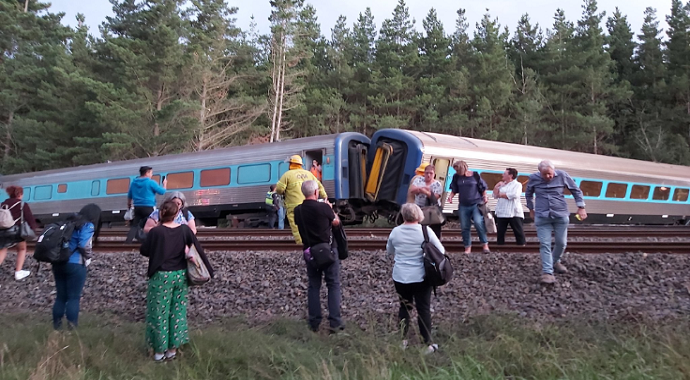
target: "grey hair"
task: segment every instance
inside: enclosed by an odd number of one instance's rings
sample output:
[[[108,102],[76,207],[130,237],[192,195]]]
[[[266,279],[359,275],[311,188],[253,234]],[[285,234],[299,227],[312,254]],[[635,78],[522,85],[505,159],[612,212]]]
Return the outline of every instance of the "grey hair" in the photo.
[[[313,180],[309,180],[302,183],[301,190],[304,196],[306,197],[310,196],[316,192],[319,188],[317,181]]]
[[[182,192],[178,191],[168,191],[170,192],[166,192],[163,199],[163,203],[167,201],[171,201],[175,199],[176,198],[181,200],[182,202],[182,208],[186,208],[187,206],[186,198],[184,194]]]
[[[545,169],[548,168],[555,170],[555,167],[553,163],[549,160],[542,160],[538,165],[538,171],[541,172]]]
[[[414,203],[405,203],[401,208],[401,214],[405,222],[421,222],[424,218],[423,212],[419,206]]]

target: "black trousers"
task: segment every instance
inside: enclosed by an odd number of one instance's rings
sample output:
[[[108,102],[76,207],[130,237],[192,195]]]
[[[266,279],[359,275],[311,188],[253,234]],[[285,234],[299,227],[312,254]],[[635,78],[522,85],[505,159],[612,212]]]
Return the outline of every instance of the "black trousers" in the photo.
[[[497,230],[497,245],[505,245],[505,233],[506,235],[508,225],[510,225],[514,233],[517,245],[523,245],[526,243],[524,234],[523,229],[523,218],[516,217],[510,218],[496,218]]]
[[[404,283],[394,282],[396,291],[398,293],[400,301],[399,318],[403,331],[403,336],[407,336],[409,328],[409,311],[414,305],[417,309],[419,329],[425,344],[431,343],[431,317],[430,304],[432,289],[425,281],[416,283]]]
[[[152,206],[134,206],[134,216],[131,222],[129,231],[126,239],[126,243],[130,244],[136,236],[138,230],[143,228],[148,218],[154,209]]]

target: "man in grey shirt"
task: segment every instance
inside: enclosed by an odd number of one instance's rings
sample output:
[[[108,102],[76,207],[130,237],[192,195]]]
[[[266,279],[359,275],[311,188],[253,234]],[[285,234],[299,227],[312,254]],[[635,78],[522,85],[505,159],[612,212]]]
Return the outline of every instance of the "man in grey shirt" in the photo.
[[[563,192],[565,187],[569,189],[575,200],[578,207],[577,213],[581,221],[587,218],[582,192],[571,177],[564,171],[556,170],[553,164],[547,160],[539,162],[538,168],[539,172],[530,175],[525,194],[527,206],[530,211],[530,215],[535,222],[537,233],[540,243],[540,251],[542,262],[542,273],[541,282],[547,284],[555,283],[554,270],[558,273],[566,273],[567,269],[559,260],[566,247],[567,241],[567,231],[570,215]],[[555,246],[552,250],[551,245],[552,233],[555,233]]]

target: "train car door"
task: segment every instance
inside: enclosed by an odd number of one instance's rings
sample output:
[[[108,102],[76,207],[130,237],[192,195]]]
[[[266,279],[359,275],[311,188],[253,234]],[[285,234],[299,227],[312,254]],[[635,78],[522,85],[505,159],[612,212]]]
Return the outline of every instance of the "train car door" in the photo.
[[[451,160],[452,159],[440,157],[433,157],[431,161],[435,168],[436,175],[436,179],[440,182],[442,186],[443,192],[441,200],[441,204],[442,210],[445,205],[446,200],[447,196],[446,191],[446,187],[447,181],[449,181],[448,177]]]

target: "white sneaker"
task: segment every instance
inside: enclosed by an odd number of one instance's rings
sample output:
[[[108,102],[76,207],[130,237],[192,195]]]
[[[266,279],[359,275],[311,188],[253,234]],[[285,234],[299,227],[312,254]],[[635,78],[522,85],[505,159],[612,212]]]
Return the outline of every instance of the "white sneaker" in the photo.
[[[27,270],[21,270],[15,272],[15,280],[19,281],[29,276],[31,272]]]
[[[430,354],[436,352],[438,349],[438,344],[432,344],[428,346],[425,352],[425,354]]]

